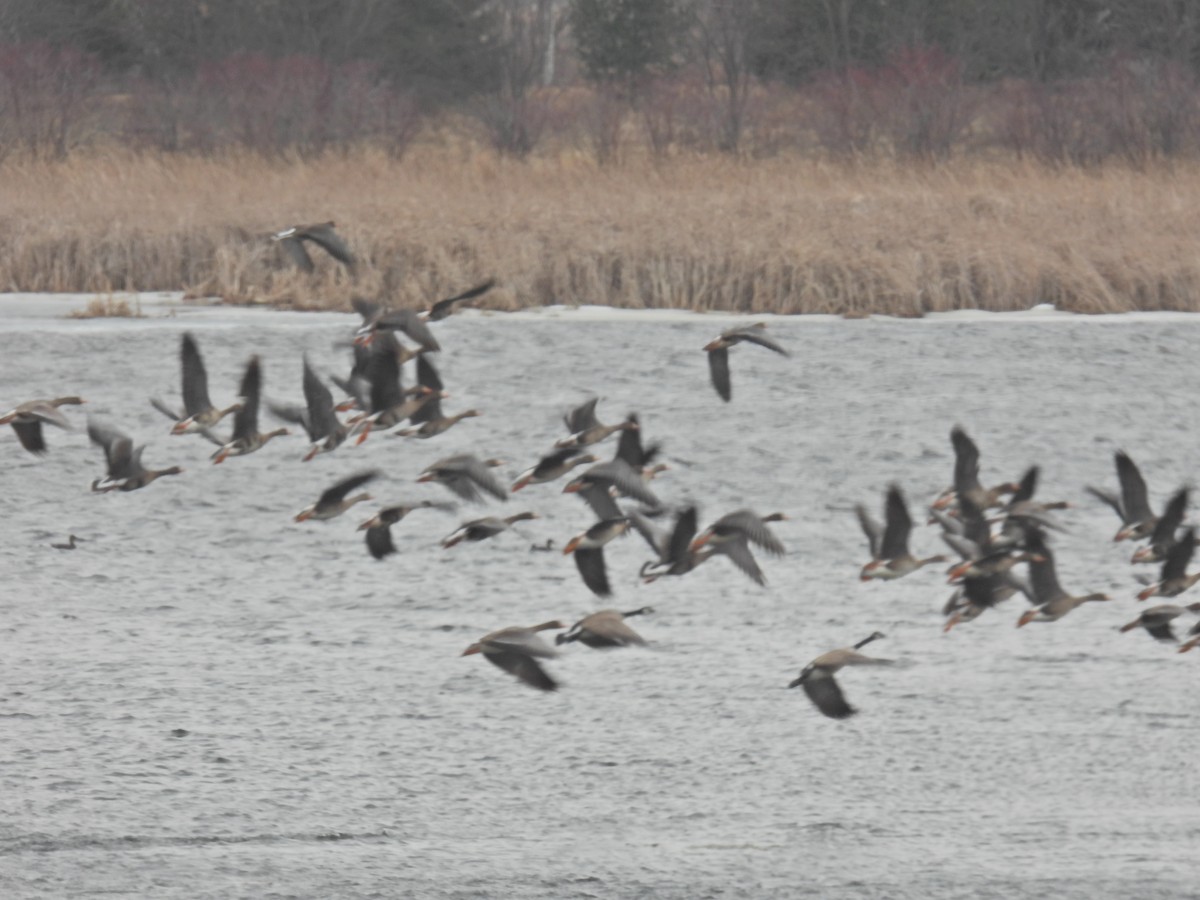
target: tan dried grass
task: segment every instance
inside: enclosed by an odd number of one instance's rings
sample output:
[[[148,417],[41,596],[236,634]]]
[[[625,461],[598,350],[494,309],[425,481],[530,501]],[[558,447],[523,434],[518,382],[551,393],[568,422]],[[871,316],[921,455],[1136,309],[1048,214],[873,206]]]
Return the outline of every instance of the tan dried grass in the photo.
[[[581,150],[519,162],[497,156],[468,141],[441,134],[398,161],[370,150],[312,161],[273,162],[250,156],[199,158],[137,155],[116,151],[50,163],[5,165],[6,201],[0,212],[0,286],[23,291],[183,290],[242,303],[268,303],[304,308],[345,307],[353,293],[382,298],[395,305],[420,305],[493,275],[501,280],[486,305],[503,309],[554,303],[798,313],[922,315],[926,311],[970,308],[1007,311],[1045,302],[1080,312],[1200,308],[1200,166],[1141,171],[1054,169],[1010,162],[963,162],[932,168],[876,163],[854,167],[797,159],[743,161],[721,158],[632,159],[617,167],[597,168]],[[288,224],[333,219],[362,262],[354,278],[316,250],[317,273],[309,277],[290,268],[266,235]]]

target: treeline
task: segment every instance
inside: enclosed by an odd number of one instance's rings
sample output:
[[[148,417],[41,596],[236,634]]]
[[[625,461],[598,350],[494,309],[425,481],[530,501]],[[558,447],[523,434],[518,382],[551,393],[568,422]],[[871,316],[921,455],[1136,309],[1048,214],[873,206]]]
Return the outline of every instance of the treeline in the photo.
[[[368,142],[401,156],[429,122],[455,121],[507,154],[523,156],[547,145],[578,144],[606,164],[634,152],[666,155],[683,150],[763,155],[787,151],[926,159],[998,151],[1055,163],[1093,164],[1116,159],[1136,164],[1196,155],[1200,147],[1200,4],[1189,0],[683,0],[6,0],[0,7],[0,153],[59,158],[82,146],[107,141],[170,152],[209,153],[235,147],[265,154],[316,155]]]

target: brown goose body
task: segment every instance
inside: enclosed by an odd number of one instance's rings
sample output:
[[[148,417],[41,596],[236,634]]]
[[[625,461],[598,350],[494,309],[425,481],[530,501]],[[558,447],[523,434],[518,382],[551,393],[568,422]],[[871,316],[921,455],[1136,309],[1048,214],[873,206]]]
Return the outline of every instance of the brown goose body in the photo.
[[[569,447],[556,450],[542,457],[537,464],[519,475],[511,488],[512,492],[516,492],[531,484],[547,483],[556,480],[580,465],[595,463],[599,461],[597,457],[589,454],[581,454],[577,448]]]
[[[382,560],[397,551],[391,535],[391,527],[401,521],[414,510],[423,508],[450,509],[453,505],[425,500],[417,503],[387,507],[359,526],[357,530],[366,531],[365,542],[371,556],[377,560]]]
[[[1188,574],[1187,569],[1194,554],[1196,540],[1194,528],[1188,528],[1180,539],[1168,550],[1162,566],[1160,580],[1138,593],[1137,598],[1140,602],[1154,596],[1175,597],[1192,587],[1200,578],[1200,572]]]
[[[68,430],[72,427],[68,421],[57,408],[64,405],[80,405],[86,401],[76,395],[56,398],[27,401],[0,416],[0,425],[10,424],[23,448],[32,453],[39,454],[47,451],[42,425],[49,424]]]
[[[885,636],[879,632],[874,633],[850,648],[843,648],[827,652],[812,660],[788,686],[790,688],[799,686],[822,714],[835,719],[844,719],[856,714],[857,710],[847,702],[834,676],[838,671],[847,666],[889,666],[895,664],[893,660],[869,657],[858,652],[864,645]]]
[[[531,627],[514,626],[491,632],[470,645],[461,655],[481,654],[492,664],[515,676],[531,686],[544,691],[556,691],[559,684],[541,668],[538,660],[554,658],[559,654],[539,637],[538,632],[566,628],[562,622],[553,620]]]
[[[509,529],[515,522],[539,518],[534,512],[523,512],[507,517],[486,517],[464,523],[442,541],[443,548],[448,549],[464,541],[477,542],[496,536]]]
[[[1194,603],[1185,607],[1167,604],[1147,608],[1140,613],[1136,619],[1120,627],[1119,631],[1124,633],[1140,627],[1147,631],[1155,640],[1168,643],[1177,643],[1178,639],[1173,632],[1172,624],[1175,619],[1187,612],[1200,613],[1200,603]]]
[[[563,555],[574,554],[576,565],[586,586],[600,597],[611,595],[611,588],[608,577],[603,551],[604,546],[617,537],[626,533],[630,526],[628,518],[620,517],[599,521],[582,533],[573,537],[563,549]]]
[[[1056,573],[1054,556],[1039,532],[1031,532],[1026,541],[1029,552],[1039,558],[1029,563],[1030,582],[1035,608],[1027,611],[1018,619],[1017,628],[1032,622],[1046,622],[1057,621],[1084,603],[1098,601],[1107,601],[1111,599],[1106,594],[1096,593],[1081,596],[1070,595],[1060,585]]]
[[[157,470],[145,468],[140,461],[145,445],[135,446],[129,437],[115,428],[90,420],[88,424],[89,439],[104,449],[107,466],[107,475],[93,481],[91,487],[92,492],[107,492],[116,490],[125,492],[142,489],[161,477],[180,474],[184,471],[177,466]]]
[[[706,549],[709,553],[727,556],[742,571],[761,586],[765,586],[766,580],[753,555],[749,545],[754,544],[773,556],[784,556],[785,548],[768,527],[768,523],[788,520],[787,515],[777,512],[762,517],[750,509],[741,509],[723,516],[692,540],[689,548],[694,554]]]
[[[271,235],[272,240],[279,243],[293,264],[303,272],[310,273],[314,271],[315,266],[305,246],[307,242],[318,246],[350,271],[354,271],[356,261],[345,241],[336,233],[334,220],[321,223],[291,226]]]
[[[375,471],[366,471],[341,480],[323,492],[316,502],[303,510],[295,516],[295,522],[311,520],[327,520],[339,516],[359,502],[370,500],[372,496],[367,492],[351,495],[352,491],[378,477],[380,473]]]
[[[902,577],[927,565],[947,561],[945,556],[938,555],[926,558],[917,558],[909,550],[908,546],[912,523],[903,494],[898,485],[891,485],[888,490],[885,505],[885,525],[883,529],[877,529],[862,509],[858,514],[869,542],[873,559],[863,566],[860,573],[860,580],[865,582],[874,579],[890,580]]]
[[[556,636],[556,644],[560,645],[577,641],[593,649],[609,649],[623,647],[645,645],[645,640],[624,621],[629,617],[652,613],[652,607],[643,607],[632,611],[624,612],[613,609],[600,610],[585,617],[574,624],[569,630]]]
[[[600,442],[619,431],[635,431],[639,428],[636,416],[627,417],[625,421],[611,425],[605,425],[598,420],[595,411],[599,398],[593,398],[568,412],[563,418],[569,433],[568,436],[557,441],[554,446],[558,449],[579,448]]]
[[[1119,496],[1105,490],[1088,486],[1089,493],[1111,506],[1121,519],[1123,524],[1114,537],[1114,541],[1129,539],[1140,540],[1153,534],[1159,518],[1152,510],[1149,504],[1147,487],[1144,479],[1135,463],[1123,450],[1117,450],[1114,455],[1120,489]]]
[[[730,402],[732,395],[732,387],[729,363],[729,349],[737,344],[745,342],[759,345],[784,356],[790,355],[786,350],[762,333],[766,326],[763,322],[748,326],[742,326],[727,330],[704,346],[703,350],[707,353],[711,382],[718,395],[726,402]]]
[[[261,364],[258,356],[252,356],[248,363],[241,384],[242,406],[235,412],[233,433],[230,441],[219,448],[212,456],[213,464],[220,464],[231,456],[242,456],[258,451],[273,437],[290,434],[288,428],[280,428],[264,433],[260,432],[258,426],[258,415],[262,386]]]
[[[465,501],[481,504],[484,500],[481,490],[502,501],[508,501],[507,492],[489,470],[504,464],[498,459],[481,460],[472,454],[461,454],[440,459],[425,469],[417,479],[419,483],[433,482],[441,484]]]

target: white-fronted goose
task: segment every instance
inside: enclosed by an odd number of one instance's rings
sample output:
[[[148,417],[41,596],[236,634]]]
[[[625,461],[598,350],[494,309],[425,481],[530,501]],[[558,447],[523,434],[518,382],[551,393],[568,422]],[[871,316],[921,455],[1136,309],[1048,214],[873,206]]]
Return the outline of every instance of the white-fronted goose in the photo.
[[[1188,488],[1182,488],[1175,493],[1168,502],[1163,513],[1158,519],[1150,536],[1149,544],[1136,550],[1131,559],[1131,563],[1151,563],[1165,560],[1170,550],[1177,542],[1177,533],[1185,517],[1189,494]]]
[[[272,240],[278,242],[288,255],[293,264],[306,273],[314,272],[314,264],[304,244],[309,241],[320,247],[333,258],[346,267],[349,272],[354,270],[357,261],[344,240],[335,231],[335,222],[330,221],[316,224],[291,226],[272,235]]]
[[[1026,545],[1030,553],[1037,557],[1029,563],[1030,586],[1036,607],[1026,612],[1019,618],[1017,628],[1032,622],[1042,622],[1057,621],[1085,602],[1111,600],[1107,595],[1100,593],[1078,596],[1069,595],[1061,588],[1056,573],[1054,557],[1040,532],[1033,531],[1027,536]]]
[[[599,596],[605,597],[611,594],[603,552],[604,545],[626,532],[630,526],[629,519],[622,517],[598,522],[582,533],[573,537],[563,549],[564,555],[573,553],[577,567],[586,586]]]
[[[963,579],[960,587],[943,609],[943,615],[948,616],[942,632],[947,632],[959,624],[971,621],[986,611],[1007,600],[1018,593],[1030,594],[1030,587],[1014,576],[1010,568],[999,571],[980,575],[969,575]]]
[[[89,419],[88,432],[90,440],[104,449],[107,466],[107,476],[92,481],[91,488],[92,492],[129,491],[141,489],[161,477],[180,474],[184,471],[178,465],[158,470],[146,469],[141,462],[144,445],[135,447],[129,437],[116,429]]]
[[[82,542],[86,539],[80,538],[73,534],[69,534],[67,543],[51,543],[51,548],[59,550],[73,550],[77,549],[77,542]]]
[[[495,284],[494,278],[454,296],[437,301],[426,310],[418,311],[405,309],[389,311],[381,304],[372,302],[357,296],[352,301],[355,311],[359,313],[363,321],[355,336],[355,341],[364,344],[370,343],[379,332],[385,330],[401,330],[421,346],[421,352],[437,352],[441,348],[426,323],[446,318],[452,313],[454,305],[477,297],[489,291]]]
[[[1186,572],[1194,553],[1196,539],[1194,528],[1188,527],[1182,536],[1168,552],[1165,560],[1162,565],[1160,580],[1136,594],[1139,601],[1144,601],[1154,596],[1172,597],[1177,596],[1192,587],[1200,578],[1200,571],[1190,575]]]
[[[811,701],[821,713],[831,718],[840,719],[848,718],[858,712],[846,700],[834,676],[844,666],[889,666],[895,664],[893,660],[869,657],[857,651],[870,642],[885,637],[879,632],[875,632],[850,648],[837,649],[819,656],[803,668],[799,676],[789,684],[789,688],[800,686]]]
[[[213,464],[219,464],[229,457],[247,455],[260,449],[273,437],[290,434],[288,428],[280,428],[262,434],[258,428],[258,412],[261,398],[262,378],[259,356],[250,357],[241,384],[242,407],[234,413],[234,425],[231,440],[219,448],[212,456]]]
[[[418,478],[418,482],[432,482],[442,484],[462,499],[474,503],[483,503],[480,488],[499,500],[507,501],[508,497],[504,488],[488,469],[503,465],[502,461],[494,459],[482,460],[471,454],[460,454],[439,460],[426,468]]]
[[[615,488],[620,493],[633,498],[653,508],[661,508],[661,503],[638,474],[633,471],[623,460],[616,459],[593,465],[563,487],[563,493],[578,493],[593,510],[600,519],[616,519],[624,516],[609,491]]]
[[[577,641],[592,649],[607,649],[632,646],[644,646],[646,641],[624,621],[628,617],[653,613],[653,607],[646,606],[635,610],[623,612],[613,609],[600,610],[585,617],[577,622],[567,631],[556,636],[555,643],[560,645]]]
[[[367,412],[354,426],[360,434],[356,443],[361,444],[366,440],[372,429],[388,429],[400,424],[411,417],[421,415],[423,408],[444,395],[440,378],[424,356],[418,357],[418,386],[410,391],[404,391],[400,371],[400,357],[397,351],[398,343],[392,332],[383,332],[378,340],[372,343],[366,370],[366,377],[369,384]]]
[[[70,430],[71,426],[69,422],[58,409],[59,406],[84,404],[84,400],[76,395],[49,399],[27,401],[0,416],[0,425],[10,424],[23,448],[32,453],[38,454],[45,453],[47,449],[42,428],[43,423]]]
[[[180,347],[181,391],[184,404],[183,416],[178,415],[157,398],[151,398],[152,405],[175,422],[170,432],[176,435],[203,431],[216,425],[227,415],[241,409],[241,403],[235,403],[224,409],[218,409],[212,403],[209,396],[206,370],[194,336],[189,331],[182,334]]]
[[[1152,534],[1158,519],[1149,505],[1147,487],[1145,481],[1136,465],[1124,451],[1118,450],[1114,455],[1121,492],[1119,497],[1108,491],[1090,486],[1086,488],[1091,494],[1111,506],[1121,519],[1124,526],[1114,536],[1114,542],[1131,538],[1139,540]]]
[[[357,530],[366,531],[365,541],[369,552],[377,561],[397,552],[389,529],[415,510],[423,508],[433,508],[445,510],[453,509],[453,505],[426,500],[406,505],[397,505],[381,509],[375,516],[361,524]]]
[[[537,660],[557,657],[557,652],[540,638],[536,632],[566,628],[563,623],[554,620],[531,627],[514,626],[491,632],[470,645],[461,655],[465,656],[480,653],[492,664],[514,675],[527,684],[544,691],[556,691],[559,684],[543,670]]]
[[[729,329],[703,347],[707,353],[711,382],[719,395],[726,403],[731,400],[732,393],[728,354],[728,349],[738,343],[747,342],[757,344],[785,356],[791,355],[784,348],[762,334],[765,324],[761,323]]]
[[[693,505],[678,512],[670,535],[660,533],[645,516],[635,511],[629,514],[630,522],[658,556],[658,560],[644,562],[639,572],[645,583],[650,583],[662,576],[677,576],[686,574],[711,557],[713,551],[711,547],[692,550],[691,545],[697,533],[697,510]]]
[[[859,580],[883,579],[888,580],[902,577],[926,565],[948,561],[940,555],[922,559],[913,556],[908,547],[909,537],[912,527],[912,521],[907,509],[903,494],[898,485],[893,484],[888,489],[885,505],[885,526],[877,545],[872,544],[871,551],[874,558],[862,567]],[[860,524],[863,518],[860,513]]]
[[[668,470],[669,466],[663,463],[652,464],[662,450],[658,443],[646,446],[642,444],[640,423],[637,414],[631,413],[626,419],[639,427],[620,430],[615,457],[624,461],[631,469],[645,480],[651,480],[662,472]]]
[[[270,404],[271,411],[278,417],[303,427],[312,445],[302,460],[309,461],[318,454],[333,451],[344,442],[350,430],[337,418],[331,392],[315,372],[305,356],[303,360],[303,390],[305,398],[305,407]]]
[[[961,426],[952,427],[950,435],[955,454],[954,485],[952,490],[944,493],[933,503],[934,508],[942,509],[956,503],[960,497],[966,495],[982,511],[1003,504],[1003,497],[1019,492],[1020,485],[1009,482],[986,488],[982,486],[979,476],[979,465],[980,453],[977,446]]]
[[[512,486],[511,491],[516,492],[531,484],[547,483],[556,480],[578,466],[598,462],[598,458],[589,454],[582,454],[578,448],[570,447],[555,450],[541,458],[537,464],[521,474]]]
[[[1177,643],[1178,639],[1172,630],[1172,621],[1186,612],[1200,613],[1200,603],[1193,603],[1185,607],[1176,605],[1160,605],[1147,608],[1140,613],[1136,619],[1120,627],[1119,631],[1123,633],[1142,627],[1156,640],[1162,642]]]
[[[516,522],[539,518],[534,512],[524,512],[502,518],[496,517],[487,517],[463,523],[460,527],[442,541],[443,548],[448,549],[455,546],[463,541],[478,542],[495,536],[509,529]]]
[[[612,425],[601,424],[595,414],[595,408],[599,398],[592,398],[564,415],[564,421],[569,432],[568,436],[557,441],[554,446],[559,449],[572,447],[577,448],[597,443],[618,431],[636,431],[639,427],[635,416],[631,415],[625,421]]]
[[[316,502],[303,510],[295,516],[295,522],[301,522],[309,520],[328,520],[339,516],[357,503],[371,499],[371,494],[364,492],[353,496],[349,496],[352,491],[378,477],[380,473],[376,471],[367,471],[343,479],[324,491]]]
[[[1200,623],[1196,623],[1188,633],[1189,639],[1180,646],[1178,652],[1183,653],[1188,652],[1200,644]]]
[[[428,310],[423,312],[423,316],[430,322],[439,321],[451,315],[454,310],[455,305],[475,298],[489,291],[495,284],[495,279],[488,280],[460,294],[437,301],[430,306]]]
[[[711,553],[725,555],[740,569],[761,586],[765,586],[766,580],[750,549],[751,542],[774,556],[782,556],[786,551],[782,544],[768,528],[768,523],[788,520],[784,513],[773,513],[766,516],[760,516],[750,509],[741,509],[723,516],[692,540],[689,548],[694,554],[706,547]]]
[[[418,379],[422,387],[434,394],[423,400],[409,416],[411,422],[415,427],[404,429],[394,432],[398,436],[428,438],[440,435],[463,419],[482,415],[479,411],[472,409],[450,416],[443,415],[440,399],[445,396],[442,380],[431,362],[423,356],[418,359]]]

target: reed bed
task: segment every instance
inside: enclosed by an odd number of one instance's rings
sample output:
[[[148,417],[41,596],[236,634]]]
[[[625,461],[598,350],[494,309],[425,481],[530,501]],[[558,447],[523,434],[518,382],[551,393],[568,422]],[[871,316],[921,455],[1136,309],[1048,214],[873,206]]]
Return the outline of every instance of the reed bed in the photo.
[[[968,308],[1001,311],[1048,303],[1076,312],[1200,309],[1200,166],[1088,170],[1019,163],[966,161],[930,167],[875,163],[847,166],[804,159],[752,161],[703,157],[597,166],[583,151],[517,162],[496,156],[472,144],[444,140],[416,148],[401,161],[369,150],[313,160],[279,161],[244,155],[204,158],[112,152],[75,155],[62,162],[5,163],[5,202],[0,209],[0,288],[12,291],[186,290],[191,295],[302,308],[345,308],[355,293],[397,305],[421,305],[494,275],[500,282],[484,304],[501,310],[556,303],[750,312],[919,315],[925,312]],[[267,235],[289,224],[333,219],[361,261],[353,277],[316,250],[317,273],[305,276],[291,268]]]

